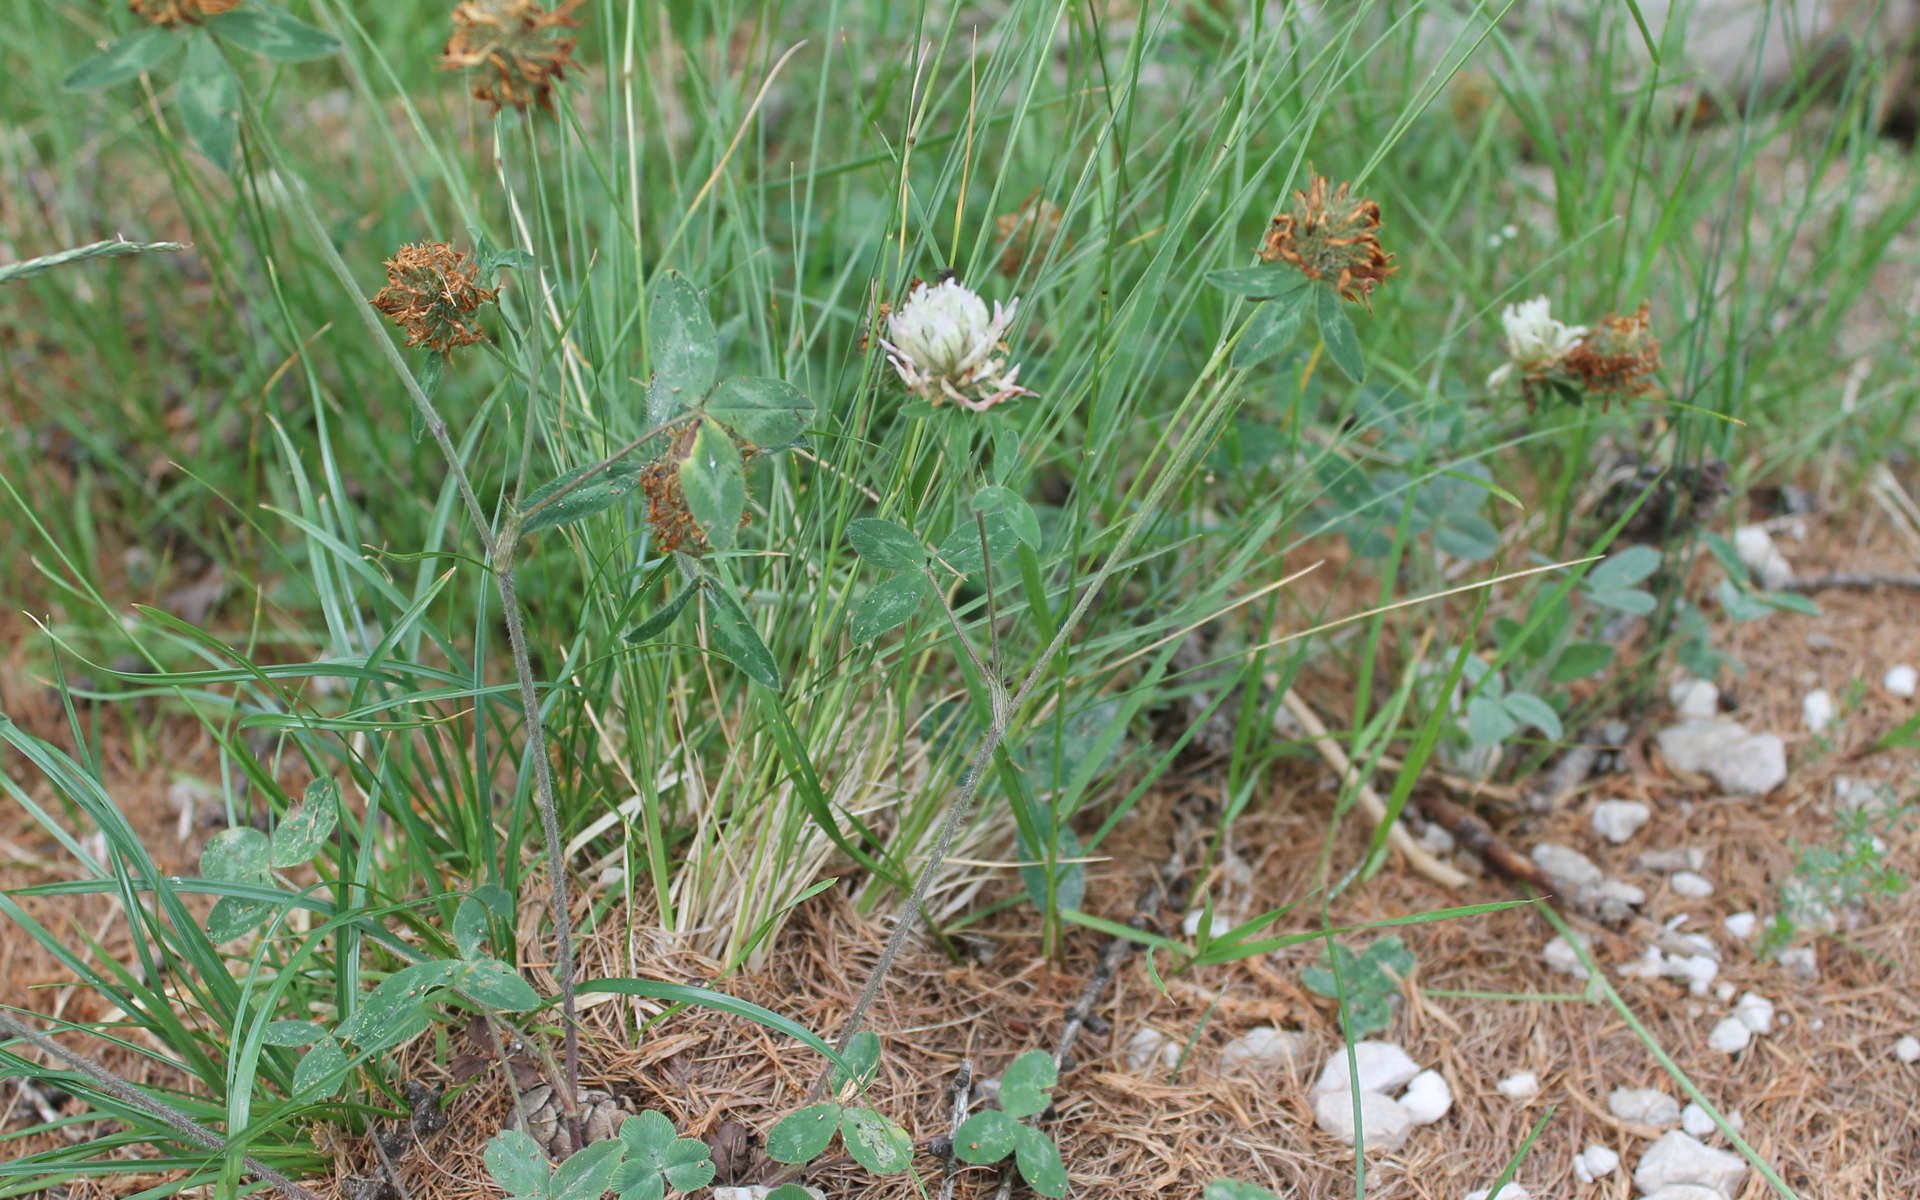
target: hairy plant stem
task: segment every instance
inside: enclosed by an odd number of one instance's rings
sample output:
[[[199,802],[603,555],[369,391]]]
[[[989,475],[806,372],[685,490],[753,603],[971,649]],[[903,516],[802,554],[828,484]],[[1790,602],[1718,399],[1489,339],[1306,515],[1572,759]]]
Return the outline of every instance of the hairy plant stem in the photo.
[[[1225,341],[1219,344],[1189,390],[1180,410],[1198,396],[1201,408],[1170,450],[1168,459],[1104,561],[1081,592],[1075,606],[1034,661],[1009,701],[999,680],[987,674],[992,714],[990,725],[970,761],[965,777],[943,820],[938,837],[909,894],[896,911],[893,928],[842,1027],[835,1048],[843,1052],[860,1028],[905,940],[917,926],[926,895],[974,804],[991,758],[1009,732],[1013,719],[1039,684],[1049,666],[1110,579],[1118,571],[1149,513],[1159,511],[1160,503],[1198,447],[1207,444],[1214,425],[1228,407],[1232,386],[1243,372],[1217,376],[1232,344]],[[809,1102],[819,1099],[830,1077],[831,1065],[826,1067],[809,1091]],[[958,630],[957,617],[948,606],[948,616]],[[971,645],[962,638],[962,645],[972,657]]]
[[[85,1055],[67,1048],[41,1032],[25,1024],[6,1011],[0,1009],[0,1031],[27,1041],[44,1052],[66,1063],[108,1094],[163,1121],[185,1138],[201,1148],[220,1155],[228,1154],[228,1140],[197,1123],[184,1113],[146,1095]],[[248,1170],[292,1200],[321,1200],[316,1194],[249,1155],[242,1154],[241,1161]]]
[[[525,638],[525,622],[511,571],[523,517],[509,508],[497,533],[482,508],[445,423],[374,310],[366,302],[353,304],[372,340],[402,382],[412,404],[441,453],[470,518],[489,555],[489,569],[497,584],[518,683],[526,734],[526,752],[534,767],[534,796],[542,824],[550,876],[557,947],[556,971],[565,1021],[567,1079],[559,1090],[565,1111],[571,1118],[578,1086],[578,1049],[568,884],[548,750]],[[325,263],[347,293],[359,300],[363,293],[303,189],[291,189],[293,205]],[[249,96],[244,95],[250,125],[256,130],[256,142],[275,169],[293,178]]]

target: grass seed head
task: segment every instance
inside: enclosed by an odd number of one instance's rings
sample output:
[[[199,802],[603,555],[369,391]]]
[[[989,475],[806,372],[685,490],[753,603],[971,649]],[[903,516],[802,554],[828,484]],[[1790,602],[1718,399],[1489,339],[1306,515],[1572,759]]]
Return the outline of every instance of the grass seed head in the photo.
[[[168,27],[199,24],[208,18],[239,8],[246,0],[129,0],[129,11],[155,26]]]
[[[1258,254],[1266,262],[1285,261],[1313,280],[1331,280],[1343,298],[1369,305],[1372,288],[1397,272],[1390,255],[1383,250],[1377,238],[1382,216],[1376,201],[1350,196],[1348,182],[1330,190],[1326,178],[1310,172],[1308,189],[1295,191],[1291,208],[1273,218]]]
[[[452,13],[454,29],[440,58],[443,69],[476,71],[471,95],[491,105],[494,114],[510,105],[524,112],[533,106],[550,111],[553,89],[568,68],[577,67],[571,56],[578,40],[564,32],[579,23],[571,14],[582,0],[566,0],[551,11],[530,0],[461,0]]]
[[[483,341],[487,335],[470,318],[481,304],[495,301],[499,289],[481,286],[478,277],[479,264],[469,255],[440,241],[405,245],[385,264],[388,284],[369,302],[406,332],[406,345],[426,345],[446,356],[455,348]]]

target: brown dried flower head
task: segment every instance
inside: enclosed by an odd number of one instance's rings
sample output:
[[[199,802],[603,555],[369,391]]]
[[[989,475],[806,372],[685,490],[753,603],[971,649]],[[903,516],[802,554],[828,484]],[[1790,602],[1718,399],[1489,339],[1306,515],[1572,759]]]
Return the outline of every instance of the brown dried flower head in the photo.
[[[129,0],[129,11],[155,26],[168,27],[199,24],[206,19],[238,8],[246,0]]]
[[[1656,390],[1650,377],[1661,368],[1660,343],[1650,332],[1649,305],[1644,301],[1636,312],[1628,316],[1611,315],[1594,325],[1560,362],[1559,369],[1591,393],[1604,397],[1641,395]]]
[[[710,548],[705,535],[688,508],[680,474],[682,464],[691,456],[694,442],[700,427],[697,420],[686,424],[674,433],[668,450],[642,468],[639,484],[648,504],[648,522],[653,532],[653,550],[659,553],[682,551],[699,557]],[[761,453],[758,446],[741,440],[736,436],[734,440],[744,464],[749,464]],[[744,527],[751,515],[743,510],[739,524]]]
[[[483,330],[469,319],[481,304],[495,301],[499,289],[482,287],[478,280],[479,264],[471,256],[439,241],[405,245],[385,264],[388,284],[369,302],[406,332],[406,345],[425,345],[448,356],[454,348],[486,340]]]
[[[1045,258],[1057,248],[1063,251],[1072,247],[1072,238],[1062,230],[1064,213],[1058,206],[1040,196],[1037,187],[1016,211],[995,217],[995,224],[999,235],[1006,243],[998,264],[999,272],[1010,278],[1017,277],[1028,264]]]
[[[1296,190],[1290,210],[1274,217],[1258,254],[1266,262],[1287,261],[1312,280],[1330,279],[1342,297],[1369,305],[1372,288],[1398,271],[1376,237],[1382,219],[1377,202],[1349,196],[1349,184],[1344,182],[1330,192],[1327,179],[1311,173],[1307,191]]]
[[[550,111],[553,86],[574,63],[570,56],[578,41],[564,31],[580,23],[570,15],[583,0],[565,0],[551,11],[530,0],[461,0],[452,13],[454,29],[440,60],[443,69],[476,71],[471,95],[490,104],[495,114],[508,104],[523,111],[536,106]]]

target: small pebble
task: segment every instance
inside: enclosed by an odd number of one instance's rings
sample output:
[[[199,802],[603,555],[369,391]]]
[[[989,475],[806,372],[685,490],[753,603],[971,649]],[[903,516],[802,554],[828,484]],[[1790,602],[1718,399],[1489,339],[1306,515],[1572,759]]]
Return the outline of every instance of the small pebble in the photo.
[[[1574,1175],[1580,1183],[1588,1183],[1610,1175],[1619,1166],[1619,1155],[1609,1148],[1596,1144],[1590,1144],[1574,1157]]]
[[[1489,1189],[1478,1189],[1467,1194],[1464,1200],[1532,1200],[1531,1193],[1521,1185],[1515,1182],[1509,1182],[1500,1189],[1497,1197],[1493,1197]]]
[[[1696,954],[1671,961],[1669,965],[1677,976],[1686,980],[1691,994],[1704,996],[1717,976],[1719,964],[1712,956],[1705,954]]]
[[[1719,714],[1720,693],[1716,685],[1708,681],[1688,678],[1675,683],[1669,690],[1669,698],[1677,714],[1685,718],[1696,719],[1706,719],[1715,717]]]
[[[1753,936],[1757,925],[1757,916],[1750,912],[1741,912],[1730,915],[1724,919],[1723,924],[1729,934],[1737,939],[1746,940]]]
[[[1600,883],[1604,877],[1600,868],[1584,855],[1570,848],[1553,843],[1541,843],[1534,846],[1531,855],[1533,862],[1556,884],[1571,891],[1586,885]]]
[[[1364,1127],[1364,1149],[1394,1151],[1405,1145],[1414,1124],[1404,1107],[1390,1097],[1373,1092],[1362,1092],[1359,1096],[1361,1121]],[[1353,1093],[1342,1090],[1318,1092],[1313,1100],[1316,1123],[1321,1130],[1351,1147],[1355,1138]]]
[[[1679,1185],[1693,1185],[1724,1197],[1734,1197],[1748,1170],[1747,1162],[1738,1155],[1704,1145],[1690,1135],[1670,1130],[1642,1154],[1633,1176],[1635,1185],[1642,1193],[1657,1194],[1663,1188]]]
[[[1723,1003],[1729,1003],[1734,1000],[1737,990],[1731,982],[1723,981],[1716,986],[1715,991],[1716,998]]]
[[[1920,1039],[1912,1035],[1907,1035],[1900,1038],[1893,1047],[1893,1054],[1901,1062],[1907,1064],[1913,1064],[1920,1061]]]
[[[1449,1085],[1437,1071],[1427,1070],[1415,1076],[1398,1100],[1416,1125],[1424,1126],[1438,1121],[1445,1116],[1452,1106],[1453,1098]]]
[[[1681,871],[1672,876],[1669,882],[1675,892],[1684,898],[1699,899],[1712,895],[1715,889],[1713,883],[1702,875],[1692,871]]]
[[[1743,564],[1747,566],[1761,587],[1770,590],[1777,590],[1792,579],[1793,571],[1790,564],[1775,544],[1769,531],[1761,525],[1748,525],[1735,530],[1734,543],[1736,552]]]
[[[625,872],[623,868],[617,867],[608,867],[599,873],[598,882],[601,887],[609,888],[619,885],[625,878]]]
[[[1727,1017],[1718,1022],[1708,1036],[1708,1048],[1732,1056],[1745,1049],[1752,1040],[1753,1032],[1748,1025],[1736,1017]]]
[[[1551,969],[1578,979],[1587,979],[1588,972],[1575,949],[1562,936],[1557,936],[1546,943],[1541,955]]]
[[[1524,1071],[1503,1079],[1496,1084],[1496,1088],[1504,1097],[1517,1102],[1525,1102],[1537,1096],[1542,1088],[1537,1075],[1530,1071]]]
[[[1902,663],[1888,669],[1882,684],[1889,693],[1902,698],[1912,698],[1920,688],[1920,673],[1914,666]]]
[[[1182,928],[1189,938],[1197,937],[1201,928],[1201,924],[1206,915],[1204,909],[1193,909],[1186,914],[1183,920]],[[1212,913],[1212,918],[1209,927],[1209,937],[1219,937],[1232,929],[1233,923],[1217,910]]]
[[[1683,1107],[1681,1121],[1683,1131],[1696,1138],[1704,1138],[1716,1130],[1717,1126],[1706,1110],[1696,1103],[1690,1103]]]
[[[1156,1066],[1162,1069],[1172,1069],[1178,1061],[1182,1045],[1155,1028],[1144,1027],[1134,1033],[1127,1042],[1126,1058],[1130,1071],[1140,1073]]]
[[[1733,1015],[1749,1028],[1754,1034],[1766,1034],[1772,1032],[1775,1016],[1775,1005],[1769,1000],[1749,990],[1742,995],[1734,1009]]]
[[[1313,1088],[1316,1093],[1343,1092],[1348,1090],[1356,1078],[1361,1091],[1385,1094],[1406,1084],[1420,1073],[1420,1068],[1398,1044],[1378,1041],[1364,1041],[1352,1045],[1353,1067],[1350,1074],[1348,1056],[1345,1049],[1334,1052],[1326,1060]]]
[[[1610,1094],[1608,1100],[1609,1111],[1620,1120],[1661,1130],[1669,1129],[1680,1122],[1681,1107],[1673,1097],[1662,1091],[1651,1088],[1616,1088]]]
[[[1836,713],[1834,701],[1830,693],[1824,689],[1815,689],[1807,694],[1803,700],[1802,712],[1803,724],[1809,732],[1818,734],[1824,731],[1832,722]]]
[[[1230,1073],[1249,1074],[1268,1073],[1293,1067],[1304,1059],[1310,1047],[1309,1038],[1302,1032],[1259,1026],[1232,1040],[1221,1051],[1222,1069]]]
[[[1649,805],[1635,801],[1608,800],[1596,804],[1591,815],[1591,824],[1595,832],[1615,844],[1623,844],[1648,822],[1651,816]]]

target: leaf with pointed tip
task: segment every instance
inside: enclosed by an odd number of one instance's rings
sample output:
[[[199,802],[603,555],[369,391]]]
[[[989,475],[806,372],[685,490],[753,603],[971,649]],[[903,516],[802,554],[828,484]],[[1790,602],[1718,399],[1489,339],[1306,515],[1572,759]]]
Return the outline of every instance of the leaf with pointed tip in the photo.
[[[309,1045],[327,1037],[325,1030],[315,1022],[299,1020],[277,1020],[268,1025],[264,1037],[264,1043],[271,1046],[290,1047]]]
[[[433,961],[410,965],[394,973],[361,999],[360,1006],[337,1028],[338,1037],[371,1052],[398,1044],[426,1027],[427,1021],[423,1008],[427,996],[448,983],[461,964],[451,961]]]
[[[72,91],[89,91],[112,85],[134,77],[158,64],[183,44],[177,32],[157,26],[148,26],[113,42],[77,66],[65,77],[62,87]]]
[[[878,1035],[871,1031],[863,1030],[856,1033],[841,1053],[846,1068],[836,1065],[830,1073],[829,1091],[837,1094],[851,1082],[863,1090],[871,1082],[879,1059],[881,1044]]]
[[[535,507],[592,471],[597,464],[590,464],[565,473],[537,489],[526,498],[521,511],[531,513],[522,526],[522,535],[568,524],[599,513],[619,502],[639,486],[642,469],[639,465],[624,461],[615,464],[568,491],[557,500],[533,513]]]
[[[495,1010],[510,1012],[525,1012],[540,1006],[539,994],[508,964],[489,957],[478,957],[466,963],[453,985],[477,1002]]]
[[[983,570],[988,552],[997,564],[1014,554],[1019,538],[1004,513],[981,514],[980,521],[964,518],[935,550],[935,556],[958,574],[965,576],[973,575]],[[986,548],[983,552],[980,523],[986,527]]]
[[[481,901],[472,896],[462,898],[457,907],[453,923],[453,939],[462,958],[471,959],[479,955],[486,941],[488,930],[488,923],[485,907]]]
[[[1257,300],[1279,297],[1301,290],[1308,282],[1304,277],[1289,269],[1273,266],[1256,266],[1213,270],[1207,274],[1206,280],[1210,285],[1233,294],[1252,298]]]
[[[1355,383],[1363,382],[1365,377],[1365,362],[1354,326],[1343,307],[1339,292],[1329,284],[1316,287],[1316,319],[1320,334],[1332,361]]]
[[[625,640],[631,643],[640,643],[651,639],[665,632],[679,616],[698,589],[693,587],[683,587],[680,591],[628,633]]]
[[[342,1047],[330,1037],[323,1037],[299,1060],[292,1082],[293,1098],[306,1103],[329,1098],[334,1095],[343,1079],[350,1060]]]
[[[925,576],[917,571],[903,571],[875,585],[855,606],[849,621],[849,636],[855,645],[864,645],[910,620],[932,592]]]
[[[722,586],[711,581],[706,584],[708,627],[715,648],[751,679],[777,692],[782,684],[778,667],[743,606]]]
[[[619,1138],[608,1138],[590,1144],[570,1155],[554,1172],[548,1185],[549,1200],[598,1200],[608,1189],[626,1147]]]
[[[1468,702],[1468,724],[1470,739],[1475,746],[1495,745],[1518,730],[1518,723],[1498,700],[1485,696],[1476,696]]]
[[[239,84],[213,38],[202,31],[191,33],[187,54],[176,91],[176,110],[188,134],[209,160],[224,171],[232,168],[237,132],[239,108]]]
[[[289,810],[273,831],[270,847],[270,861],[274,868],[286,869],[301,865],[313,859],[331,835],[338,819],[338,788],[333,778],[324,777],[312,781],[306,789],[302,802]]]
[[[655,427],[667,424],[705,396],[714,383],[718,357],[718,337],[702,292],[678,272],[668,271],[656,281],[647,314],[647,333],[654,374],[648,390],[648,426]]]
[[[846,531],[846,540],[861,558],[881,569],[902,570],[917,568],[926,563],[927,551],[916,535],[901,523],[881,518],[859,518],[849,522]]]
[[[972,503],[975,511],[984,514],[998,514],[1005,518],[1019,541],[1037,550],[1041,545],[1041,531],[1037,515],[1025,499],[1007,487],[994,485],[982,489],[974,495]]]
[[[1271,358],[1289,346],[1297,336],[1304,314],[1304,306],[1289,298],[1258,306],[1233,350],[1231,364],[1235,369],[1247,369]]]
[[[739,451],[725,430],[710,419],[701,422],[689,450],[688,456],[679,466],[679,477],[687,509],[699,526],[709,545],[717,551],[728,551],[734,544],[745,504],[745,478]]]
[[[1564,729],[1556,712],[1546,701],[1529,693],[1513,692],[1503,696],[1502,704],[1506,711],[1519,722],[1530,725],[1539,730],[1552,740],[1561,740],[1564,736]]]
[[[757,377],[734,377],[722,381],[711,392],[704,405],[706,414],[744,440],[767,452],[800,443],[808,421],[812,416],[812,404],[799,389],[781,379]]]
[[[298,20],[283,10],[261,0],[255,0],[244,7],[215,15],[204,22],[204,26],[216,35],[243,49],[280,61],[296,61],[328,56],[339,49],[340,41],[323,31]]]

